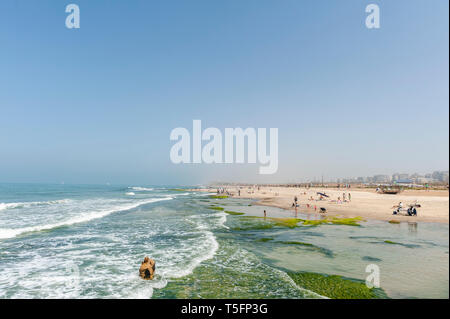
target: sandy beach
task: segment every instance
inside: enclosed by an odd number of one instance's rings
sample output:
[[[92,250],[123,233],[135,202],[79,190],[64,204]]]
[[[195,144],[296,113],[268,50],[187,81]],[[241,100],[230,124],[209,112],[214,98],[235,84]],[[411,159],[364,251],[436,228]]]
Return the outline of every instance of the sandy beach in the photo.
[[[240,198],[257,199],[256,205],[271,206],[291,210],[296,210],[292,205],[296,195],[298,199],[298,212],[315,213],[319,214],[321,206],[327,210],[327,215],[336,216],[354,217],[359,216],[368,219],[391,221],[406,221],[411,222],[415,221],[428,222],[449,223],[449,192],[444,190],[407,190],[395,195],[381,194],[372,189],[352,188],[348,189],[326,188],[319,187],[307,188],[281,187],[277,186],[256,188],[245,186],[225,186],[224,188],[234,197],[238,197],[238,189],[240,189]],[[406,214],[406,208],[417,201],[421,206],[418,210],[418,216],[393,215],[394,206],[403,201],[405,210],[402,214]],[[325,193],[330,196],[321,200],[317,192]],[[343,193],[346,193],[347,201],[338,203],[338,197],[343,200]],[[216,187],[209,189],[201,189],[201,191],[215,191]],[[351,193],[351,201],[348,201],[348,193]]]

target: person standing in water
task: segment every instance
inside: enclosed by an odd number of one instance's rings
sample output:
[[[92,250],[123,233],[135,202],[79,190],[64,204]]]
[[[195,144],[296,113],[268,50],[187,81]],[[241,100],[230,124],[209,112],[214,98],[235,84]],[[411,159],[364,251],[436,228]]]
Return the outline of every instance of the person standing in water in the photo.
[[[266,218],[266,210],[264,210],[264,218]]]

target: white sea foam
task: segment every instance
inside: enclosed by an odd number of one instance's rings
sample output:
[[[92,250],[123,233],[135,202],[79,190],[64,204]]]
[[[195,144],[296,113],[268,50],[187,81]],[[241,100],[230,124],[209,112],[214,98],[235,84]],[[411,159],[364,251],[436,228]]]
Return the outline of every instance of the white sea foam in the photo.
[[[330,299],[327,297],[319,294],[307,289],[301,287],[297,285],[294,281],[288,274],[283,271],[273,268],[273,271],[278,273],[282,278],[294,287],[304,293],[306,298],[313,299],[318,299],[316,298],[323,299]]]
[[[179,278],[193,273],[194,269],[206,260],[213,258],[220,247],[212,230],[223,227],[226,214],[220,212],[204,215],[193,215],[180,218],[165,213],[174,211],[170,206],[161,205],[150,210],[143,210],[141,214],[130,216],[131,220],[138,218],[145,220],[148,216],[164,214],[169,219],[162,221],[159,217],[140,224],[144,225],[136,234],[132,225],[128,233],[116,232],[108,227],[98,232],[95,224],[88,228],[80,228],[80,233],[69,235],[64,232],[52,231],[52,240],[47,242],[45,233],[39,234],[38,243],[45,242],[45,247],[38,246],[32,249],[17,248],[27,265],[33,260],[33,273],[22,274],[20,269],[27,269],[20,264],[12,264],[0,273],[0,284],[9,287],[7,290],[13,298],[97,298],[104,296],[111,298],[151,298],[154,292],[165,287],[171,278]],[[73,205],[55,206],[49,211],[46,206],[38,210],[32,209],[24,210],[23,214],[41,214],[35,219],[24,218],[27,224],[11,223],[12,227],[0,229],[0,239],[14,237],[31,232],[37,232],[89,221],[117,212],[128,210],[147,203],[170,200],[182,194],[175,194],[168,197],[155,198],[144,200],[130,198],[73,200]],[[141,256],[139,254],[153,256],[158,260],[155,279],[149,282],[141,280],[136,272]],[[72,288],[66,281],[70,279],[66,276],[64,262],[68,260],[76,261],[82,259],[93,262],[80,267],[79,288]],[[168,246],[158,240],[160,236],[173,240],[173,245]],[[108,253],[110,248],[116,251],[118,245],[124,250],[116,256]],[[148,239],[148,243],[135,245],[136,238]],[[51,257],[42,257],[44,250],[51,250]],[[19,238],[30,245],[35,239]],[[19,290],[15,289],[19,283],[28,289]],[[133,241],[128,241],[128,235],[132,235]],[[190,221],[191,225],[185,225],[184,220]],[[112,274],[116,280],[110,282]],[[3,243],[17,243],[12,240]],[[108,258],[103,258],[102,252],[106,254]],[[0,298],[5,297],[0,290]],[[55,214],[60,219],[54,219]]]
[[[194,193],[198,196],[207,196],[216,195],[216,193],[211,192],[209,193]]]
[[[0,203],[0,210],[10,209],[27,207],[45,205],[64,204],[69,203],[72,201],[69,199],[63,199],[59,200],[44,201],[32,202],[25,202],[5,203]]]
[[[200,216],[196,215],[190,216],[192,221],[196,224],[198,230],[200,230],[203,234],[202,240],[196,239],[196,247],[193,249],[198,252],[204,252],[195,257],[186,264],[185,263],[181,269],[174,270],[172,269],[168,272],[162,274],[166,277],[171,278],[180,278],[192,274],[195,268],[201,264],[201,263],[214,257],[219,248],[219,245],[211,229],[215,227],[224,227],[224,223],[226,220],[225,213],[218,213],[209,215],[209,219],[216,221],[212,225],[211,222],[204,219],[204,216]]]
[[[150,191],[154,190],[153,188],[149,188],[141,187],[134,186],[132,187],[128,187],[128,188],[133,190],[136,191]]]
[[[0,239],[12,238],[24,233],[35,232],[44,230],[48,230],[60,227],[65,226],[86,222],[96,219],[102,218],[116,212],[124,211],[132,209],[138,207],[142,205],[156,202],[161,201],[174,199],[170,197],[165,198],[156,198],[125,205],[113,207],[113,208],[104,210],[85,213],[81,213],[80,215],[73,217],[67,220],[56,223],[26,227],[13,229],[0,229]]]
[[[133,196],[136,194],[133,192],[127,192],[126,195],[129,196]]]
[[[219,247],[219,245],[215,237],[212,232],[208,231],[204,231],[204,238],[205,240],[200,243],[200,240],[195,249],[197,251],[203,251],[204,253],[199,256],[194,258],[191,260],[181,268],[175,269],[177,270],[170,269],[170,271],[163,271],[163,276],[169,278],[180,278],[192,274],[195,268],[203,262],[214,257]]]

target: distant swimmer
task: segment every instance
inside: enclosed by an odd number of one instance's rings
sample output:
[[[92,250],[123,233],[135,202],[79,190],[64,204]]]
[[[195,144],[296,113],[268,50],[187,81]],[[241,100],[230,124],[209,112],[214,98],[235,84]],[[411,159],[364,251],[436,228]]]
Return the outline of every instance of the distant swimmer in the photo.
[[[139,276],[144,279],[147,280],[151,280],[154,278],[155,268],[155,261],[147,256],[146,256],[141,264],[139,271]]]

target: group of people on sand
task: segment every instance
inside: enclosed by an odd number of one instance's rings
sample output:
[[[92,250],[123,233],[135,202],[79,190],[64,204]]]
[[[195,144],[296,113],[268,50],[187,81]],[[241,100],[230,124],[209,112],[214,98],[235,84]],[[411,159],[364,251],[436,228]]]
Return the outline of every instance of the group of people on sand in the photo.
[[[344,203],[345,202],[351,202],[351,194],[349,191],[348,195],[344,192],[342,197],[342,201],[340,196],[338,196],[337,203],[340,204]]]
[[[341,200],[341,196],[338,196],[337,200],[330,200],[330,202],[335,202],[333,203],[341,204],[347,202],[351,202],[352,198],[352,197],[350,192],[343,192]],[[312,196],[311,196],[307,199],[310,201],[323,201],[327,199],[325,198],[331,197],[327,194],[318,192],[319,197],[316,199]],[[307,209],[313,209],[316,211],[320,208],[320,212],[322,213],[326,212],[326,208],[320,207],[317,207],[317,205],[312,205],[307,203],[306,206]],[[296,213],[299,206],[300,207],[297,196],[294,196],[294,200],[291,205],[291,208],[295,208]],[[304,192],[303,195],[306,195],[306,192]]]
[[[227,196],[232,196],[232,195],[229,191],[224,188],[218,188],[217,191],[217,195],[224,194],[229,195]]]
[[[409,206],[406,212],[406,215],[409,216],[417,216],[417,208],[420,208],[421,206],[416,200],[413,204],[407,205]],[[400,215],[403,210],[404,210],[403,208],[404,206],[402,201],[400,201],[399,204],[393,206],[392,208],[394,208],[393,215]]]

